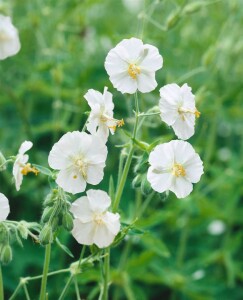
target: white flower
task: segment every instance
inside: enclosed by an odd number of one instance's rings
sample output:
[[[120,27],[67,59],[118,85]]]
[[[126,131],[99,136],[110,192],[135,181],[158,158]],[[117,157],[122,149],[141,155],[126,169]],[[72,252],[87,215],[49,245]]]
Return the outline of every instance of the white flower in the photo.
[[[20,49],[20,43],[17,29],[14,27],[11,21],[11,18],[6,16],[0,15],[0,60],[2,60],[6,58],[14,55],[18,53]]]
[[[224,222],[220,220],[215,220],[213,221],[208,225],[207,230],[209,233],[209,234],[214,235],[220,235],[225,232],[226,226]]]
[[[131,38],[122,40],[116,47],[110,50],[106,58],[105,63],[105,68],[114,87],[118,90],[123,93],[127,93],[132,94],[138,90],[143,93],[149,92],[155,89],[157,85],[155,78],[155,72],[161,68],[162,68],[163,60],[157,48],[153,46],[148,44],[144,44],[140,39],[135,38]]]
[[[99,190],[87,190],[87,196],[84,196],[76,200],[72,205],[70,210],[74,216],[74,227],[72,231],[73,236],[80,244],[89,245],[96,244],[99,248],[103,248],[109,246],[113,241],[115,237],[118,233],[120,229],[120,217],[118,213],[115,214],[107,211],[111,204],[111,200],[107,193],[103,191]]]
[[[191,89],[186,83],[181,87],[173,83],[165,86],[160,89],[160,99],[159,106],[161,114],[161,119],[170,126],[172,126],[173,129],[178,138],[185,140],[190,138],[194,134],[195,118],[200,116],[200,114],[197,110],[195,106],[195,96],[192,94]]]
[[[124,124],[124,120],[119,120],[113,119],[113,113],[114,105],[112,99],[112,94],[107,91],[107,87],[104,88],[104,93],[102,94],[98,91],[91,89],[87,92],[84,96],[88,103],[91,108],[91,111],[88,120],[87,126],[87,130],[92,134],[98,134],[102,139],[107,140],[109,133],[109,129],[113,135],[116,129],[116,126],[120,127]]]
[[[199,181],[201,176],[203,173],[203,165],[201,160],[199,156],[188,142],[177,140],[173,140],[173,141],[156,146],[154,150],[150,153],[149,160],[150,166],[148,170],[147,178],[151,185],[154,190],[161,193],[167,190],[174,192],[178,198],[183,198],[189,195],[192,191],[193,187],[192,183],[195,183]]]
[[[93,136],[83,132],[73,131],[75,132],[69,132],[63,135],[59,141],[55,143],[50,152],[48,159],[49,164],[53,169],[60,170],[57,177],[56,181],[58,185],[68,192],[74,194],[84,191],[87,183],[97,185],[103,178],[104,174],[103,170],[105,166],[105,162],[107,155],[107,148],[104,142],[101,141],[97,136]]]
[[[18,154],[16,157],[13,167],[13,175],[15,180],[16,190],[19,191],[21,185],[23,180],[23,175],[26,175],[31,172],[37,175],[39,171],[33,167],[32,168],[30,163],[27,163],[29,158],[29,157],[25,152],[32,148],[33,144],[32,142],[28,141],[24,141],[21,145],[19,149]]]
[[[10,209],[8,200],[5,195],[4,196],[1,192],[0,195],[0,209],[1,207],[0,212],[0,222],[6,220],[6,219],[10,212]]]

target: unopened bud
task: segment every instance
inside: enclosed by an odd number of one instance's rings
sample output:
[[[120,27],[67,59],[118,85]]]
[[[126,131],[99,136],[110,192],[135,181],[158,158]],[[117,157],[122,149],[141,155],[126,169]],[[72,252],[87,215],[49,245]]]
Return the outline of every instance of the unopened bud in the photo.
[[[20,234],[23,239],[27,239],[28,235],[28,229],[26,225],[22,222],[20,222],[17,228]]]
[[[48,224],[46,224],[41,231],[39,237],[40,242],[42,245],[46,245],[53,242],[53,238],[52,227]]]
[[[41,219],[41,222],[44,223],[48,222],[52,213],[54,209],[53,207],[46,207],[43,212]]]
[[[55,188],[52,193],[48,194],[45,199],[43,205],[46,206],[51,205],[56,201],[58,192]]]
[[[8,231],[6,227],[2,224],[0,222],[0,244],[2,243],[6,243],[8,240]]]
[[[73,228],[73,218],[71,214],[69,213],[65,213],[62,218],[62,224],[64,228],[68,231],[71,231]]]
[[[132,182],[132,186],[135,188],[136,188],[140,187],[142,178],[143,178],[143,175],[142,174],[138,174],[133,180]]]
[[[173,28],[178,22],[179,21],[181,17],[180,10],[178,10],[176,11],[169,16],[166,22],[166,27],[169,29]]]
[[[141,182],[141,190],[144,195],[148,195],[151,191],[152,189],[150,183],[148,182],[146,174],[143,176],[143,178]]]
[[[12,260],[12,251],[11,247],[7,244],[8,245],[4,245],[1,250],[1,252],[0,259],[2,264],[5,265],[9,264]]]

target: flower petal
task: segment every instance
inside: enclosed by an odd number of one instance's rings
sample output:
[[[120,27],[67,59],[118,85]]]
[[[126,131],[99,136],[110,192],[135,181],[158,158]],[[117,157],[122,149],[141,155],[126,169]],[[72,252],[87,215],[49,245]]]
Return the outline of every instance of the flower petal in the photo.
[[[101,190],[94,190],[92,189],[87,191],[87,197],[89,202],[90,208],[93,212],[98,213],[102,213],[106,211],[109,207],[111,204],[111,200],[107,193]]]
[[[24,154],[24,153],[32,148],[33,144],[31,141],[24,141],[21,145],[19,149],[19,154]]]
[[[185,177],[179,176],[181,177],[175,177],[170,188],[171,191],[174,192],[178,199],[179,198],[184,198],[189,195],[192,191],[193,187],[192,183],[188,181]]]
[[[114,240],[115,236],[109,229],[106,224],[101,224],[103,225],[97,225],[96,228],[93,241],[94,241],[94,245],[95,243],[99,248],[103,248],[107,247],[112,244],[113,240]]]
[[[67,168],[69,169],[64,169],[59,172],[56,181],[56,183],[61,187],[67,192],[74,194],[79,193],[84,191],[86,187],[86,182],[81,174],[78,172],[73,168]]]
[[[90,206],[90,203],[88,197],[84,196],[77,199],[77,200],[72,203],[70,210],[73,213],[74,217],[79,219],[82,223],[91,222],[93,218],[93,212]]]
[[[157,48],[151,45],[147,44],[145,44],[144,47],[144,51],[146,54],[140,64],[140,67],[147,70],[148,71],[154,71],[154,72],[162,68],[163,63],[163,59],[159,52]]]
[[[5,195],[1,193],[0,194],[0,208],[1,206],[0,213],[0,222],[6,220],[6,219],[10,212],[9,202]]]
[[[143,93],[147,93],[152,91],[156,88],[157,84],[157,83],[155,79],[155,73],[150,72],[146,72],[142,71],[137,77],[137,80],[138,90]]]
[[[147,178],[150,183],[152,188],[156,191],[160,193],[165,192],[165,191],[170,189],[172,178],[173,177],[171,173],[157,173],[153,167],[149,167],[147,175]]]
[[[92,245],[93,243],[93,239],[95,231],[95,227],[93,223],[93,222],[86,223],[82,223],[79,219],[74,219],[74,226],[72,230],[72,234],[77,241],[79,243],[85,245]]]

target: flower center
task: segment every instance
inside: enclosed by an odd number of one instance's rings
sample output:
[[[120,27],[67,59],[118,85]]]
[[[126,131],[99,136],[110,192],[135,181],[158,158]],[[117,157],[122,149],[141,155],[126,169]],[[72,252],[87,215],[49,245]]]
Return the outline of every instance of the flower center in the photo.
[[[129,64],[128,70],[128,74],[129,74],[131,78],[136,79],[138,74],[142,73],[141,72],[141,71],[140,67],[135,64]]]
[[[88,166],[87,162],[84,161],[84,159],[79,157],[79,159],[78,157],[75,161],[75,164],[78,170],[82,175],[85,181],[86,179],[87,181],[87,170]],[[74,175],[73,178],[76,179],[77,177],[77,175]]]
[[[94,222],[98,225],[100,225],[104,224],[103,218],[103,214],[95,213],[93,218]]]
[[[31,165],[32,164],[28,163],[24,165],[21,171],[21,172],[23,175],[27,175],[29,173],[34,173],[36,176],[39,172],[40,171],[35,168],[36,167],[31,167]]]
[[[184,168],[181,164],[175,163],[172,168],[172,174],[177,177],[182,176],[184,177],[186,174],[186,172]]]
[[[184,114],[187,113],[193,114],[197,117],[195,118],[199,118],[201,113],[195,108],[195,110],[191,110],[186,108],[180,107],[178,108],[178,112],[181,116],[182,120],[185,120],[185,118]]]

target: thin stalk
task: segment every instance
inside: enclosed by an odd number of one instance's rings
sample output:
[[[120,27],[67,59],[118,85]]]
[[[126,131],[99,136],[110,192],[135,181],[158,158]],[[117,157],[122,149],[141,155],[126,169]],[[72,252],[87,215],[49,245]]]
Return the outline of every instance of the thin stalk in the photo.
[[[4,300],[4,295],[3,282],[3,278],[2,273],[1,262],[0,265],[0,299],[3,300]]]
[[[133,131],[132,140],[129,153],[125,164],[123,172],[121,178],[120,182],[119,182],[117,190],[115,199],[113,205],[113,212],[116,212],[118,209],[121,198],[125,184],[131,164],[132,159],[135,147],[134,142],[135,138],[136,138],[138,123],[139,108],[138,103],[138,96],[136,91],[135,98],[135,106],[136,110],[135,115],[135,123]]]
[[[108,300],[109,281],[110,279],[110,248],[107,248],[105,251],[106,257],[105,255],[104,262],[104,279],[102,295],[101,300]]]
[[[82,260],[83,259],[86,247],[85,245],[84,245],[81,251],[80,257],[79,260],[78,269],[80,267]]]
[[[70,272],[70,270],[68,267],[67,269],[63,269],[51,272],[47,274],[47,276],[51,276],[67,272]],[[36,280],[44,278],[43,277],[43,275],[37,275],[39,276],[28,277],[26,278],[28,282],[29,281]]]
[[[26,284],[23,284],[23,287],[25,294],[27,300],[30,300],[30,298]]]
[[[46,295],[46,291],[47,277],[50,261],[51,249],[51,243],[49,243],[46,247],[45,254],[45,258],[43,270],[43,275],[41,285],[40,300],[45,300]]]
[[[72,282],[74,276],[72,275],[71,274],[61,294],[59,298],[57,299],[60,300],[64,299],[66,293],[69,287]]]
[[[81,300],[79,292],[78,284],[77,280],[77,276],[75,276],[74,281],[76,294],[77,300]]]

